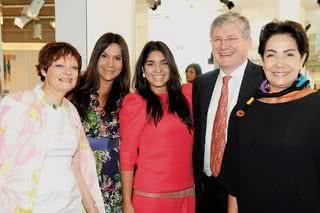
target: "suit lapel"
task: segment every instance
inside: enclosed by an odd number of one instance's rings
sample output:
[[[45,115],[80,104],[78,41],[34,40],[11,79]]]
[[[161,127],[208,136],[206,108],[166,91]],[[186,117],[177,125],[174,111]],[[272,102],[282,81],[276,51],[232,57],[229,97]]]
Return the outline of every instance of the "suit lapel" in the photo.
[[[220,71],[213,73],[212,78],[207,78],[205,83],[204,86],[203,91],[203,95],[201,95],[202,99],[201,101],[203,104],[203,110],[205,110],[205,116],[204,114],[205,121],[206,123],[207,114],[212,95],[215,85],[219,72]]]
[[[247,99],[252,96],[259,85],[262,81],[263,77],[263,72],[259,66],[255,65],[250,61],[249,60],[246,68],[245,71],[241,85],[237,103],[243,103]]]

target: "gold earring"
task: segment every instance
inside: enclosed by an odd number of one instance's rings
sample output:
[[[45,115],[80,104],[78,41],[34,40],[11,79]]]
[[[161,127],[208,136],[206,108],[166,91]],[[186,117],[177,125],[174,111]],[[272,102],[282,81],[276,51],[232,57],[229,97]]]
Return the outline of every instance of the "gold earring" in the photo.
[[[143,86],[146,87],[147,83],[146,77],[144,73],[142,74],[143,80]]]

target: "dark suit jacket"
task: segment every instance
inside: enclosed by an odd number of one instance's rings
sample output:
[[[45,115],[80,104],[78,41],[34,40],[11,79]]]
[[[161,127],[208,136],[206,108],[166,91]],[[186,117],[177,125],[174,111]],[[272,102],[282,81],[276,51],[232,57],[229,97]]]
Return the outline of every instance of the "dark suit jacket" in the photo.
[[[216,70],[209,72],[199,76],[193,83],[193,99],[194,133],[193,160],[194,177],[195,179],[196,191],[197,205],[199,202],[199,198],[201,201],[201,193],[203,190],[203,180],[202,182],[203,174],[204,155],[205,145],[205,137],[206,133],[207,115],[208,109],[217,78],[220,70],[216,68]],[[256,90],[262,81],[264,77],[261,67],[248,61],[241,84],[238,100],[236,105],[231,113],[229,120],[228,134],[232,128],[232,121],[236,111],[253,95],[255,94]]]

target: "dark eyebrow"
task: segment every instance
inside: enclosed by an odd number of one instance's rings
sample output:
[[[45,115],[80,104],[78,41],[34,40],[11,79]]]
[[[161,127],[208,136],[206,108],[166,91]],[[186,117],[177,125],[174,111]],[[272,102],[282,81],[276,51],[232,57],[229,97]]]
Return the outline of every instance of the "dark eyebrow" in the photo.
[[[103,51],[101,54],[102,56],[102,54],[109,55],[107,52]],[[122,57],[122,55],[120,54],[118,55],[114,55],[114,57]]]
[[[271,52],[276,53],[276,50],[272,49],[267,49],[266,52]]]
[[[150,62],[156,62],[154,60],[148,59],[150,60],[146,60],[145,63]],[[159,62],[166,62],[167,60],[168,59],[163,59]]]
[[[286,53],[292,51],[297,51],[297,49],[288,49],[283,52]],[[277,51],[273,49],[267,49],[266,52],[271,52],[276,53]]]
[[[283,52],[286,53],[292,51],[297,51],[297,49],[288,49]]]

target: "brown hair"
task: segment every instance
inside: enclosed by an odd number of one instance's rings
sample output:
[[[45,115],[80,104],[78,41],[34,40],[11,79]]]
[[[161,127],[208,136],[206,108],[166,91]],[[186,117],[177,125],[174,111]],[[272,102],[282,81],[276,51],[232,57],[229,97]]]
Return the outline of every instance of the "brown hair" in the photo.
[[[49,67],[51,66],[54,61],[56,61],[62,57],[65,57],[69,55],[73,56],[76,60],[78,64],[78,70],[80,73],[82,63],[80,54],[79,53],[76,48],[71,45],[71,44],[64,42],[51,42],[42,47],[42,48],[39,53],[38,58],[38,63],[36,66],[37,71],[39,76],[40,76],[41,81],[45,81],[45,75],[44,77],[40,70],[45,70],[43,71],[47,72]]]
[[[306,57],[304,62],[303,65],[306,63],[309,55],[309,47],[308,38],[305,30],[300,23],[293,21],[288,21],[290,20],[284,21],[275,20],[265,25],[261,30],[260,34],[258,52],[262,58],[262,60],[265,52],[266,43],[272,36],[282,34],[286,34],[290,36],[295,40],[299,52],[301,56],[302,57],[306,53]]]

